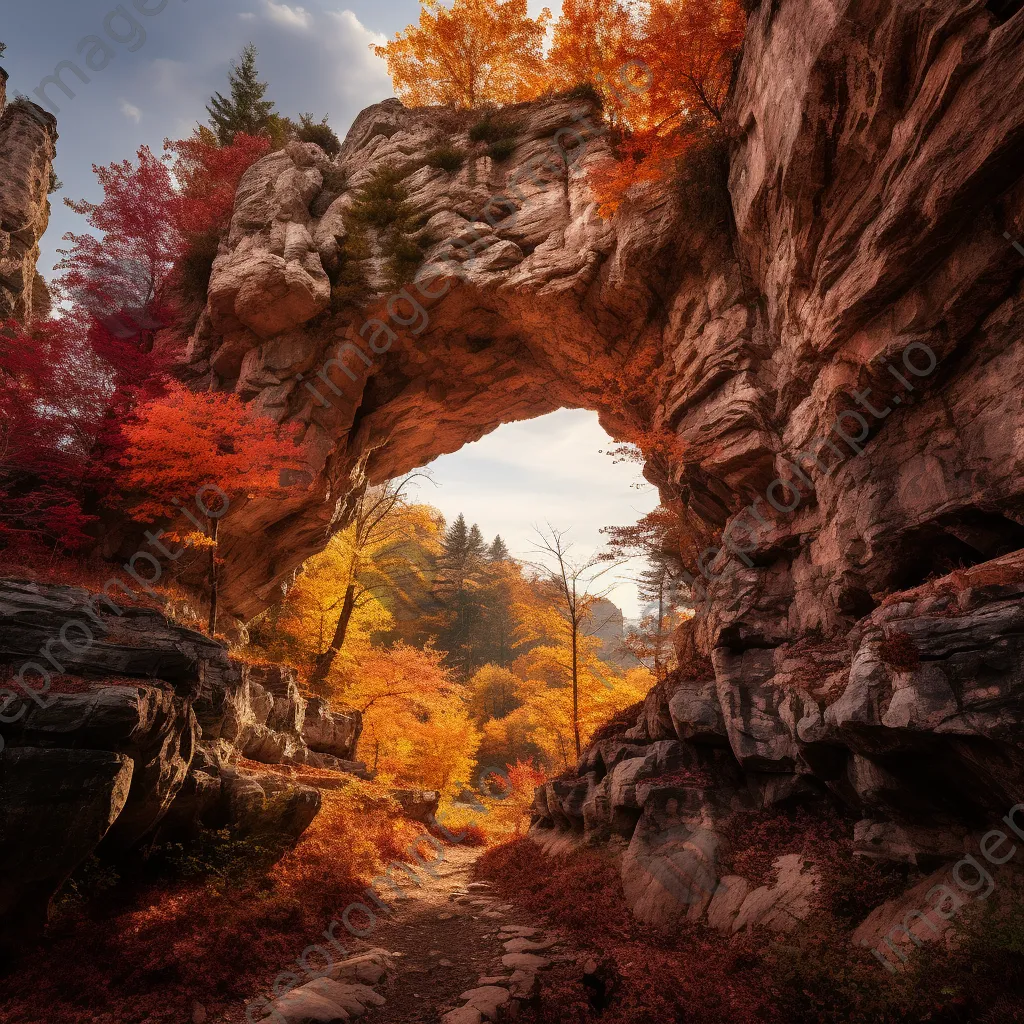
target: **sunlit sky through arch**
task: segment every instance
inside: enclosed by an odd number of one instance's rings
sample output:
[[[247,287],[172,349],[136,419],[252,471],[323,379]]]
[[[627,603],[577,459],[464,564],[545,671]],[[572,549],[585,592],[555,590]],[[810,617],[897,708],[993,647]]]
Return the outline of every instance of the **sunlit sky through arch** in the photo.
[[[563,410],[530,420],[505,424],[479,441],[434,461],[429,467],[431,480],[415,482],[413,495],[440,509],[450,523],[461,511],[469,523],[477,523],[488,542],[500,533],[515,558],[536,560],[537,527],[549,524],[568,533],[575,555],[585,557],[606,544],[601,527],[631,524],[658,505],[658,491],[644,480],[636,464],[617,462],[605,452],[614,445],[599,424],[596,413],[582,410]],[[610,572],[606,583],[615,585],[608,595],[629,618],[637,618],[640,608],[635,580],[644,563],[636,558]]]

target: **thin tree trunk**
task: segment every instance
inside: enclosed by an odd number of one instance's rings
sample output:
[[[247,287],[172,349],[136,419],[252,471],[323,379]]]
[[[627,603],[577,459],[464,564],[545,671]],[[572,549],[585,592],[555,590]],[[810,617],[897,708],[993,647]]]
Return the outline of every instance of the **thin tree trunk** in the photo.
[[[218,611],[218,590],[217,559],[219,520],[213,519],[210,534],[212,542],[210,549],[209,574],[209,589],[210,593],[209,610],[208,632],[211,637],[215,637]]]
[[[355,593],[356,585],[351,581],[347,588],[342,609],[331,644],[325,652],[317,657],[313,672],[311,676],[311,686],[315,689],[321,686],[331,670],[336,657],[343,647],[349,624],[354,608]]]
[[[572,676],[573,698],[573,723],[576,755],[578,763],[581,755],[581,747],[579,723],[578,696],[578,624],[573,620],[572,629]]]
[[[657,628],[655,652],[655,673],[656,679],[660,679],[661,665],[661,655],[663,639],[664,607],[664,581],[662,578],[659,583],[658,621]]]

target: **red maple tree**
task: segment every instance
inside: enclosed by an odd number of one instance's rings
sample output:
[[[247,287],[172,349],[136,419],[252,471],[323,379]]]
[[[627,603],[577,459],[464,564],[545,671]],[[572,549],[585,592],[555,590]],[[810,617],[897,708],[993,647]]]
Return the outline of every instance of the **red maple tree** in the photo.
[[[128,511],[151,522],[186,514],[199,529],[168,533],[173,540],[183,540],[190,546],[208,549],[209,633],[215,635],[218,598],[218,541],[220,521],[228,511],[232,495],[251,498],[271,495],[280,489],[282,470],[301,468],[303,453],[296,439],[286,437],[283,429],[271,418],[253,415],[236,395],[210,392],[195,393],[180,385],[173,385],[165,396],[147,404],[134,421],[123,428],[127,446],[121,461],[123,487],[138,494]],[[197,520],[187,507],[194,502],[203,520]]]

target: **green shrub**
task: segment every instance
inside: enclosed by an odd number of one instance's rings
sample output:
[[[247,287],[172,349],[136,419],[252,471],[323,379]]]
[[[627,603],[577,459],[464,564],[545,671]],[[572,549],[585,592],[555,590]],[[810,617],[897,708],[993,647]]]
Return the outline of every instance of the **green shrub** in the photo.
[[[444,170],[449,173],[455,173],[463,167],[467,156],[464,151],[448,145],[442,145],[428,152],[425,159],[428,166]]]
[[[54,898],[55,909],[59,912],[69,907],[88,903],[116,886],[120,880],[120,875],[114,867],[102,861],[94,853],[80,864],[65,882]]]
[[[476,143],[483,142],[492,143],[503,137],[503,133],[489,116],[471,127],[468,134],[470,141]]]
[[[347,236],[340,248],[338,269],[332,277],[331,310],[338,313],[348,306],[361,304],[370,294],[370,286],[364,270],[364,262],[372,255],[365,228],[351,217],[346,219]]]
[[[487,153],[489,157],[496,162],[502,162],[506,160],[510,157],[517,147],[517,143],[514,139],[506,138],[492,143],[488,148]]]
[[[522,131],[522,125],[518,120],[505,114],[498,113],[487,116],[482,120],[471,126],[468,133],[470,141],[477,143],[481,142],[491,144],[517,136]]]
[[[196,837],[185,842],[173,842],[154,846],[149,855],[147,867],[162,876],[184,879],[205,878],[218,878],[232,884],[239,884],[259,875],[275,862],[282,851],[274,846],[272,838],[259,836],[242,836],[229,829],[202,829]]]
[[[319,122],[314,121],[312,113],[305,113],[300,116],[299,124],[295,127],[295,137],[298,141],[317,144],[329,156],[336,156],[341,151],[341,142],[337,135],[328,125],[328,120],[326,116]]]
[[[413,213],[407,202],[407,192],[403,185],[401,171],[392,167],[385,167],[373,173],[369,181],[357,190],[356,199],[351,211],[351,216],[358,222],[380,229],[384,229],[406,222]]]
[[[398,290],[410,281],[422,262],[426,244],[403,233],[397,231],[385,244],[385,253],[387,257],[388,283],[391,289]]]

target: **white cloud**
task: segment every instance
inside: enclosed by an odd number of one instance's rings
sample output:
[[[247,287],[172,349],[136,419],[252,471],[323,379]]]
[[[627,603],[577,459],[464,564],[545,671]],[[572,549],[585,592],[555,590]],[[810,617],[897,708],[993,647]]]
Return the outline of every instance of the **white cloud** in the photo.
[[[307,29],[313,21],[310,13],[301,6],[293,7],[283,3],[275,3],[271,0],[266,0],[270,18],[280,24],[293,28]]]
[[[251,12],[243,12],[238,15],[238,19],[245,21],[250,21],[255,19],[256,15]]]
[[[120,102],[120,110],[125,117],[137,124],[140,122],[142,114],[140,109],[123,98]]]
[[[356,104],[359,108],[392,96],[393,92],[385,63],[372,52],[371,46],[386,44],[387,38],[384,34],[372,31],[362,24],[354,12],[347,9],[339,12],[329,12],[334,30],[325,36],[325,44],[328,50],[337,56],[338,77],[337,82],[339,90],[345,99]]]

